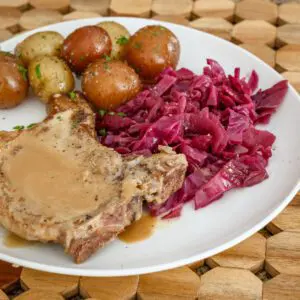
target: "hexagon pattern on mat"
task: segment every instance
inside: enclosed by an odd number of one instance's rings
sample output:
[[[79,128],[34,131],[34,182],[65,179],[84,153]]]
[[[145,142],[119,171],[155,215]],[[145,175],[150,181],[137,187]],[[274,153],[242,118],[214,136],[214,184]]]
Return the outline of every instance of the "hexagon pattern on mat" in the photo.
[[[118,278],[83,278],[51,274],[25,269],[20,273],[20,268],[13,268],[8,264],[0,262],[0,300],[14,299],[21,300],[66,299],[113,300],[129,299],[152,300],[156,299],[169,300],[203,299],[208,300],[228,299],[300,300],[300,196],[297,196],[285,210],[264,229],[264,236],[258,233],[233,248],[202,261],[178,269],[152,274]],[[171,22],[195,28],[234,42],[260,58],[271,66],[276,68],[300,92],[300,3],[293,1],[272,1],[285,3],[278,6],[268,0],[132,0],[0,0],[0,42],[7,39],[23,30],[29,30],[52,23],[76,19],[110,15],[145,17]]]
[[[159,299],[165,300],[170,299],[196,299],[200,283],[200,280],[196,273],[186,267],[182,267],[168,271],[150,274],[142,275],[140,277],[138,289],[138,299],[142,300]]]
[[[258,233],[242,242],[236,246],[225,251],[221,253],[209,258],[206,260],[207,264],[211,267],[221,266],[224,267],[239,268],[251,270],[253,272],[257,272],[263,268],[264,261],[265,257],[266,239],[265,237]]]
[[[218,267],[204,274],[201,278],[199,293],[199,299],[227,300],[235,299],[252,300],[257,299],[261,299],[262,291],[262,283],[254,274],[247,270],[228,268]]]
[[[80,279],[79,287],[81,295],[87,298],[90,297],[102,299],[132,299],[135,297],[139,280],[138,276],[129,276],[125,277],[118,277],[104,278],[84,277]]]
[[[300,278],[299,276],[295,276],[283,274],[281,274],[263,284],[263,299],[266,300],[295,300],[300,299]]]
[[[266,269],[271,276],[275,276],[280,273],[285,274],[296,275],[300,275],[300,232],[289,232],[285,231],[287,232],[282,232],[269,238],[267,241],[266,256]]]
[[[27,289],[32,289],[37,288],[43,291],[50,291],[61,294],[67,297],[71,296],[77,293],[78,289],[78,285],[79,277],[75,276],[71,276],[55,274],[51,274],[44,272],[34,270],[30,269],[23,269],[20,278],[22,286]]]

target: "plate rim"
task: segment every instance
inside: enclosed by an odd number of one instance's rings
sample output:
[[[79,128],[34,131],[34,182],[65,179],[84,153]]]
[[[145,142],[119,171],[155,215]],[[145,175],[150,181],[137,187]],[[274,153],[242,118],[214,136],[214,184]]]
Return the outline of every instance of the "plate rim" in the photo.
[[[59,274],[80,276],[101,277],[127,276],[147,274],[171,269],[187,265],[204,259],[226,250],[236,245],[249,237],[265,226],[270,222],[289,204],[300,189],[300,178],[299,177],[292,189],[282,201],[264,218],[249,229],[226,242],[214,248],[195,255],[165,263],[156,264],[149,266],[131,268],[107,269],[100,269],[96,270],[87,268],[82,268],[62,267],[39,263],[24,259],[14,257],[0,252],[0,260],[6,261],[12,264],[21,266],[27,268]],[[151,24],[164,24],[181,28],[190,31],[194,31],[204,35],[209,36],[233,47],[237,47],[240,51],[249,56],[270,70],[283,79],[282,75],[275,70],[262,60],[250,52],[229,41],[205,32],[186,26],[163,21],[150,19],[129,17],[102,17],[79,19],[67,21],[51,24],[21,33],[11,38],[0,43],[0,51],[4,43],[11,43],[21,37],[24,37],[43,30],[52,30],[51,26],[61,26],[65,24],[69,24],[83,22],[85,26],[85,22],[99,22],[103,20],[114,20],[116,21],[124,19],[134,21],[136,20],[145,22],[145,26]],[[289,83],[289,89],[300,103],[300,97],[295,89]]]

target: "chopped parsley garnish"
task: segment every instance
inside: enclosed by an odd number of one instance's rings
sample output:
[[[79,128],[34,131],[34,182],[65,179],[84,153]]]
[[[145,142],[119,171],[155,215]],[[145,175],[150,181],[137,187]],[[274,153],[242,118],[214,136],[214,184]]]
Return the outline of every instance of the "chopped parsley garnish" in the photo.
[[[23,125],[15,125],[17,126],[13,127],[14,130],[19,130],[17,131],[25,129],[25,126]]]
[[[108,62],[112,60],[112,58],[111,57],[105,54],[104,56],[103,54],[103,57],[107,63]]]
[[[108,115],[112,115],[111,116],[115,115],[115,112],[108,112]]]
[[[80,56],[79,60],[82,61],[86,60],[85,59],[85,57],[84,56]]]
[[[99,115],[102,117],[104,117],[105,113],[106,115],[106,110],[104,110],[100,109],[99,111]]]
[[[72,123],[72,124],[71,128],[74,129],[79,125],[80,121],[78,120],[74,120]]]
[[[27,80],[27,74],[28,70],[22,65],[18,64],[18,70],[21,74],[24,80]]]
[[[117,115],[121,117],[125,117],[127,115],[123,112],[118,112]]]
[[[57,116],[57,119],[60,121],[62,121],[62,117],[61,116]]]
[[[5,55],[3,56],[7,56],[11,57],[15,56],[11,53],[6,51],[1,52]]]
[[[99,135],[102,136],[106,136],[107,132],[106,134],[106,129],[105,128],[101,128],[99,131]]]
[[[29,129],[37,125],[36,123],[32,123],[26,127],[28,128],[26,129]]]
[[[76,97],[76,93],[73,91],[72,91],[68,93],[69,98],[74,101]]]
[[[160,25],[160,27],[159,25],[160,30],[166,30],[166,28]]]
[[[110,68],[110,67],[107,61],[105,61],[103,65],[103,66],[105,70],[109,70]]]
[[[142,45],[140,42],[135,42],[133,45],[133,47],[137,49],[141,49]]]
[[[40,64],[37,64],[35,68],[36,77],[39,79],[41,79],[42,75],[41,76]]]
[[[124,36],[120,36],[116,41],[116,43],[120,45],[124,45],[128,43],[129,39],[128,38]]]
[[[42,35],[42,37],[41,35],[42,39],[46,40],[44,39],[46,39],[46,35]]]

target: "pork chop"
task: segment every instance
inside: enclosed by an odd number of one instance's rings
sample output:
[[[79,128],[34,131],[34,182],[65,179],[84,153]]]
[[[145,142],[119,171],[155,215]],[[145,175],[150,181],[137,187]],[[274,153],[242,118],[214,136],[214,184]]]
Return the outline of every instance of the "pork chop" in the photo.
[[[90,255],[116,237],[128,225],[142,216],[142,201],[162,203],[183,184],[187,163],[184,155],[174,153],[165,148],[159,153],[149,157],[140,156],[124,159],[115,151],[99,144],[92,131],[94,115],[88,108],[74,107],[56,110],[43,122],[28,130],[23,131],[10,138],[6,138],[0,149],[0,223],[6,228],[19,236],[28,240],[59,243],[65,248],[65,252],[71,255],[76,263],[80,263],[86,260]]]

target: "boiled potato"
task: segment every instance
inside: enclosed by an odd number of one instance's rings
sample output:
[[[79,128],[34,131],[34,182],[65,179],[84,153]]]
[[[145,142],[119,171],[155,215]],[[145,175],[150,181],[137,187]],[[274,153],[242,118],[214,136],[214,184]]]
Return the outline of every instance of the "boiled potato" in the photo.
[[[176,68],[180,54],[180,45],[176,36],[168,29],[162,26],[152,25],[141,28],[133,35],[126,46],[126,52],[125,57],[127,61],[138,73],[143,79],[151,81],[161,72],[167,67]]]
[[[62,35],[56,32],[52,31],[46,31],[44,32],[38,32],[34,34],[29,36],[24,40],[18,44],[15,50],[16,56],[18,56],[25,66],[28,66],[31,61],[35,58],[39,56],[49,55],[54,56],[60,56],[61,49],[64,39]]]
[[[0,109],[16,107],[19,104],[26,98],[28,91],[27,69],[19,62],[17,58],[12,55],[5,52],[0,52]]]
[[[139,77],[131,67],[121,61],[114,60],[108,61],[104,59],[101,59],[89,65],[83,74],[82,81],[82,90],[87,99],[99,109],[112,110],[134,97],[141,89],[141,85]]]
[[[64,61],[55,56],[41,56],[32,60],[30,64],[28,69],[29,81],[35,94],[39,96],[46,104],[51,95],[57,93],[66,93],[72,91],[74,87],[74,79],[73,75],[71,71]]]
[[[97,26],[85,26],[77,29],[68,36],[65,40],[63,45],[61,54],[63,58],[74,72],[79,73],[83,72],[86,67],[92,62],[104,56],[109,56],[112,48],[111,40],[107,32],[103,29]]]
[[[112,45],[111,58],[116,59],[123,59],[125,54],[125,46],[128,42],[130,37],[130,34],[128,30],[122,25],[116,22],[112,21],[105,21],[99,23],[98,26],[104,29],[109,35],[111,39],[112,43]]]

